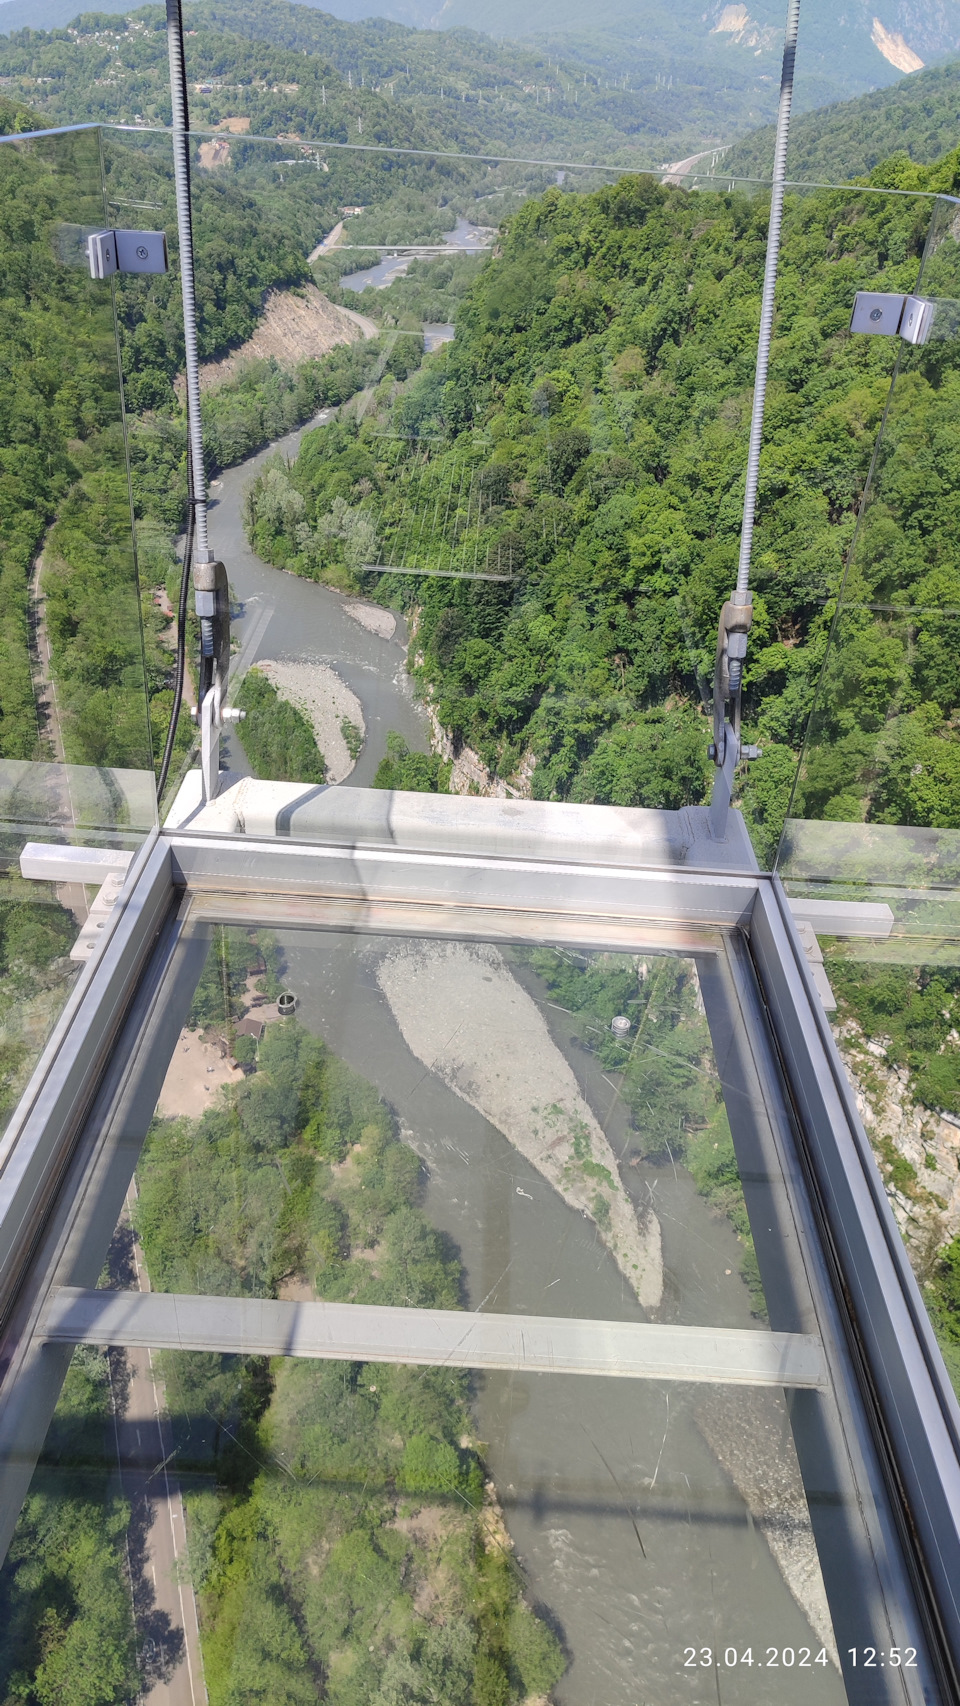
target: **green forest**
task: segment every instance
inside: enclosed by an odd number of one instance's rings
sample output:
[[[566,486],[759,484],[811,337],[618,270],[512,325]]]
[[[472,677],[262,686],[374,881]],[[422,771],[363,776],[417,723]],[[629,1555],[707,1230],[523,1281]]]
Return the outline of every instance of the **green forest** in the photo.
[[[717,611],[734,578],[766,220],[765,206],[734,193],[684,193],[638,177],[583,197],[551,190],[505,222],[500,250],[462,300],[456,341],[428,359],[392,407],[306,435],[294,466],[264,474],[250,496],[250,539],[268,560],[319,579],[349,571],[366,595],[399,602],[415,614],[414,678],[449,733],[475,749],[493,774],[508,778],[533,758],[533,797],[674,807],[703,798],[709,779],[701,690],[711,670]],[[913,289],[930,215],[929,202],[847,191],[788,197],[754,559],[754,619],[746,677],[746,731],[764,750],[743,779],[743,807],[763,860],[770,859],[783,822],[890,381],[893,351],[885,340],[852,337],[846,328],[856,289]],[[923,502],[916,470],[943,489],[950,462],[931,448],[950,432],[958,404],[954,345],[925,349],[897,387],[886,427],[887,463],[844,594],[850,608],[829,668],[837,678],[795,801],[795,815],[948,825],[960,821],[951,616],[929,620],[918,642],[871,603],[950,608],[960,600],[951,506]],[[370,575],[350,566],[350,533],[374,527],[380,562],[459,572],[461,579]],[[893,163],[873,177],[951,190],[957,157],[931,169]]]
[[[623,64],[611,71],[563,52],[496,40],[473,31],[416,31],[381,20],[348,24],[310,7],[281,4],[278,0],[204,0],[185,10],[193,124],[213,127],[229,115],[250,118],[252,135],[290,135],[334,143],[358,141],[482,150],[657,168],[727,134],[742,132],[775,112],[773,90],[753,65],[740,72],[731,62],[705,81],[675,77],[676,56],[666,54],[657,68],[649,49],[626,76]],[[65,29],[16,31],[0,41],[0,71],[12,93],[31,101],[51,124],[86,120],[162,125],[171,122],[162,7],[146,6],[119,17],[90,10]]]
[[[903,153],[918,164],[933,164],[956,145],[956,88],[959,65],[954,61],[914,73],[894,86],[796,117],[791,125],[788,171],[792,180],[837,183],[865,175],[896,154]],[[739,177],[769,177],[772,171],[775,128],[767,125],[751,133],[724,152],[719,169]]]

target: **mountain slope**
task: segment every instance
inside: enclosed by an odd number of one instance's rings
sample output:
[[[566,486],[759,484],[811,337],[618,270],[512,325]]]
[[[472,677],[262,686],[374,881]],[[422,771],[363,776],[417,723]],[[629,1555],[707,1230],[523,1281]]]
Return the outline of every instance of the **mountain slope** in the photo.
[[[742,81],[715,100],[713,82],[669,90],[667,74],[639,93],[622,74],[613,79],[522,46],[462,30],[424,33],[382,20],[355,25],[283,0],[211,0],[186,10],[192,122],[201,129],[241,116],[256,136],[295,135],[342,145],[350,140],[481,152],[492,149],[550,159],[597,160],[647,168],[694,151],[768,114],[769,95]],[[68,30],[20,31],[0,41],[0,79],[9,98],[29,100],[51,124],[91,120],[162,125],[170,123],[163,11],[150,5],[121,18],[101,13],[82,14]],[[715,110],[722,111],[724,131],[715,129]]]
[[[221,0],[198,10],[201,18],[252,38],[328,56],[343,73],[351,61],[399,78],[409,63],[412,82],[396,91],[400,98],[448,98],[450,80],[459,78],[457,97],[507,81],[523,92],[527,106],[540,106],[546,145],[556,132],[557,103],[602,110],[603,122],[627,137],[644,137],[653,167],[732,138],[775,115],[783,24],[781,0],[711,0],[705,9],[701,0],[641,0],[626,7],[623,0],[601,0],[587,18],[567,0],[535,0],[521,11],[496,0],[334,0],[335,16],[313,5],[289,5],[286,0]],[[904,18],[897,0],[877,0],[882,19],[864,0],[838,18],[823,0],[807,0],[801,30],[795,105],[800,112],[899,81],[905,70],[960,47],[960,27],[926,0]],[[0,31],[62,27],[72,19],[77,0],[6,0],[0,7]],[[103,20],[128,8],[115,0],[108,0],[96,16]]]
[[[874,92],[824,110],[803,115],[792,126],[788,166],[790,178],[837,182],[869,173],[882,161],[900,150],[922,165],[932,163],[957,142],[957,109],[960,62],[953,61],[906,78],[897,87]],[[773,166],[774,128],[769,125],[747,137],[724,156],[723,168],[738,176],[768,176]]]

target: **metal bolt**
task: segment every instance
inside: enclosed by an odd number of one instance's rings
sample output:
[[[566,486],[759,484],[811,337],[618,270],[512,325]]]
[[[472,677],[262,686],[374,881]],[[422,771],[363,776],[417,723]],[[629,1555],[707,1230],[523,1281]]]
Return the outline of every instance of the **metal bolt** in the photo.
[[[148,248],[144,245],[138,245],[136,252],[137,256],[140,260],[144,260],[148,259],[149,253]]]
[[[883,310],[876,308],[870,312],[869,317],[872,322],[877,322],[883,318]]]

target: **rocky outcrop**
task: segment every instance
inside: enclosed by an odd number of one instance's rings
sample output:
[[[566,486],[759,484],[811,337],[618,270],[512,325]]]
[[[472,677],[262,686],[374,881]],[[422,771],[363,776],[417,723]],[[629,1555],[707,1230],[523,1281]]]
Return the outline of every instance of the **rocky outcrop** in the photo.
[[[444,729],[432,707],[428,705],[426,709],[431,728],[431,743],[435,752],[452,765],[449,785],[451,793],[478,795],[497,798],[529,798],[531,793],[531,780],[536,761],[534,754],[528,751],[524,755],[516,771],[508,780],[495,776],[476,752],[467,745],[456,746],[448,732]]]
[[[837,1041],[864,1125],[878,1160],[886,1191],[904,1238],[921,1273],[937,1247],[960,1234],[960,1123],[913,1100],[908,1069],[890,1065],[882,1040],[867,1039],[855,1021],[849,1019],[836,1027]]]

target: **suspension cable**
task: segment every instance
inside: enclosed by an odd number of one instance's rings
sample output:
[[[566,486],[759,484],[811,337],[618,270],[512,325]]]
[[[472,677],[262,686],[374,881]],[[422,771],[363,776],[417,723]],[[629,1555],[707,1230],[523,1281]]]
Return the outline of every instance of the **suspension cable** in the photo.
[[[714,671],[712,759],[716,768],[710,808],[710,832],[717,840],[725,840],[735,769],[741,756],[758,757],[760,748],[741,746],[741,695],[748,636],[752,621],[750,575],[764,415],[780,247],[787,154],[801,0],[788,0],[761,308],[736,587],[720,611]]]
[[[785,34],[762,300],[737,581],[737,594],[748,593],[759,471],[761,444],[780,246],[788,139],[793,92],[800,0],[789,0]],[[731,666],[731,687],[735,686]]]
[[[177,613],[176,670],[170,720],[157,781],[158,804],[162,799],[171,765],[182,704],[185,672],[188,594],[194,558],[204,563],[210,560],[200,398],[189,147],[189,118],[181,0],[166,0],[166,20],[172,111],[172,140],[184,330],[186,387],[188,511]]]
[[[166,12],[173,127],[172,139],[184,329],[188,444],[196,538],[196,556],[201,563],[211,560],[208,537],[207,501],[201,417],[189,149],[189,120],[181,0],[166,0]]]
[[[174,692],[165,746],[157,782],[158,805],[162,800],[173,755],[176,733],[182,704],[185,673],[188,600],[195,534],[192,489],[188,465],[188,483],[191,489],[188,499],[188,513],[178,601],[176,637],[176,666]]]

